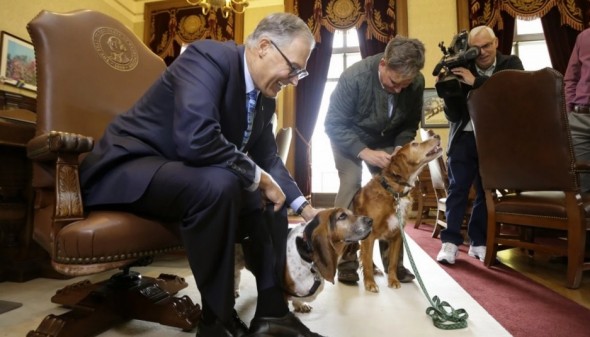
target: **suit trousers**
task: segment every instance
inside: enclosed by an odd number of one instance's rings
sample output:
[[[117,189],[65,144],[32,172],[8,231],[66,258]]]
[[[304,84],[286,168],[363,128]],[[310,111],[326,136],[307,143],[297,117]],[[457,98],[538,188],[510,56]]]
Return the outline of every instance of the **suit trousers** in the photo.
[[[590,162],[590,114],[585,114],[570,112],[568,114],[572,143],[577,161],[586,161]],[[581,191],[585,193],[590,192],[590,174],[586,173],[579,173]]]
[[[471,216],[468,222],[468,233],[471,245],[476,246],[486,246],[487,222],[487,211],[484,193],[479,170],[478,156],[473,132],[463,131],[457,138],[453,144],[453,147],[448,156],[448,175],[449,181],[448,196],[446,200],[446,210],[447,228],[442,230],[440,234],[442,242],[450,242],[458,246],[462,244],[464,240],[461,229],[464,220],[472,184],[476,190],[476,197],[473,203],[472,212]]]
[[[203,302],[203,308],[208,307],[222,323],[231,326],[234,303],[234,258],[236,242],[244,242],[244,252],[249,268],[256,278],[258,292],[280,285],[286,259],[286,239],[288,227],[286,206],[279,212],[265,211],[260,191],[249,192],[245,190],[237,176],[228,170],[212,166],[206,167],[193,167],[180,162],[168,162],[157,171],[145,193],[130,206],[135,213],[172,221],[180,221],[181,225],[180,232],[192,271]]]

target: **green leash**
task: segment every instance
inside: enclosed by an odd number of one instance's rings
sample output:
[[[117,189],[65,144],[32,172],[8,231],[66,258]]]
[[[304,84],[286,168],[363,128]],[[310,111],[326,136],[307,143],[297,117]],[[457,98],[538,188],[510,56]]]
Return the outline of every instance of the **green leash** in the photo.
[[[403,221],[398,202],[398,221],[400,225],[401,234],[404,246],[413,271],[424,294],[428,300],[431,306],[426,309],[426,314],[432,318],[434,326],[440,329],[450,330],[466,328],[468,324],[467,322],[468,314],[464,309],[459,309],[455,310],[450,304],[445,301],[441,301],[436,295],[431,299],[425,287],[412,256],[405,234],[405,221]]]

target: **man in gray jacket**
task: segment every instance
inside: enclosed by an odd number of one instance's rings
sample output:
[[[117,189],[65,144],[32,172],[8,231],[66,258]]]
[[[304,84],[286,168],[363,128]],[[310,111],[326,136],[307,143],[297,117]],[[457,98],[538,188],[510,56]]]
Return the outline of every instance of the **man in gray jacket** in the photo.
[[[349,208],[356,192],[361,188],[362,174],[362,161],[366,164],[372,174],[377,173],[389,163],[392,153],[397,146],[401,146],[413,140],[420,122],[423,102],[424,78],[420,71],[423,67],[425,50],[423,43],[416,39],[397,36],[388,43],[384,53],[368,57],[346,69],[341,76],[331,98],[325,121],[326,132],[330,139],[340,183],[334,206]],[[357,251],[359,246],[355,243],[348,246],[338,268],[338,278],[340,282],[353,283],[359,281]],[[411,282],[415,277],[403,265],[401,260],[396,274],[401,282]],[[385,252],[388,248],[382,240],[380,245],[384,268],[387,273],[388,265]]]

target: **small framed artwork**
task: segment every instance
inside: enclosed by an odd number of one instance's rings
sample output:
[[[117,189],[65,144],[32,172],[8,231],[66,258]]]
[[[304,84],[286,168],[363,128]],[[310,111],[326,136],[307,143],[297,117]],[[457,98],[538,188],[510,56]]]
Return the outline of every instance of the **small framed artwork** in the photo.
[[[0,80],[4,83],[13,85],[17,87],[37,91],[36,66],[34,48],[32,44],[24,40],[2,30],[0,41]]]
[[[448,127],[448,121],[445,116],[444,111],[444,103],[443,99],[438,96],[436,89],[432,88],[425,88],[424,90],[423,107],[421,125],[422,128],[444,128]]]

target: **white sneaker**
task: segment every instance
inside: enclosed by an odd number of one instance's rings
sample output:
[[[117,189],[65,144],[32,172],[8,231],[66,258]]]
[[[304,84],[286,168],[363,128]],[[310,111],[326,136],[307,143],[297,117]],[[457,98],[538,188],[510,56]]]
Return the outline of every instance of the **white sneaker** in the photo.
[[[486,250],[486,246],[470,246],[468,253],[468,255],[475,258],[479,258],[479,260],[483,262],[485,260]]]
[[[455,263],[455,259],[458,254],[458,246],[454,244],[449,242],[444,242],[446,243],[443,243],[440,251],[437,256],[437,261],[442,263],[453,264]]]

